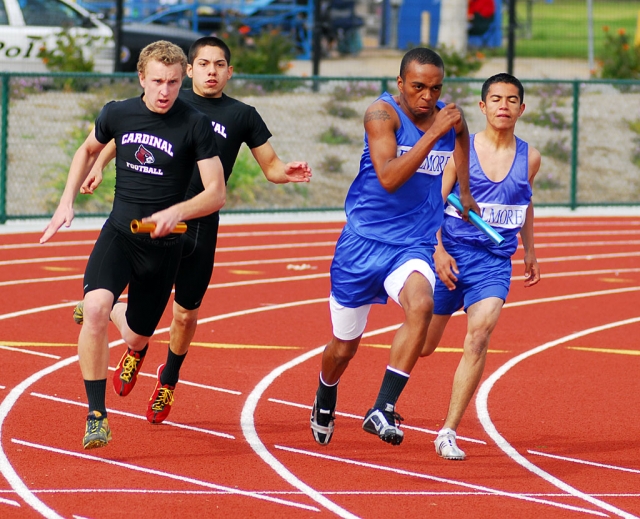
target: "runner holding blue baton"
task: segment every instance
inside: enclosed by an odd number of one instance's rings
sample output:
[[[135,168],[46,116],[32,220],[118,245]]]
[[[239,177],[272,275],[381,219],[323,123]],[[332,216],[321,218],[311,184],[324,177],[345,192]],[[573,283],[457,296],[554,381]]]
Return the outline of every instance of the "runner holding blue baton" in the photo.
[[[465,337],[462,357],[455,373],[447,416],[434,443],[437,455],[449,460],[464,460],[467,454],[456,443],[456,431],[482,377],[490,338],[510,289],[512,272],[511,256],[518,250],[520,236],[524,250],[524,287],[534,286],[541,278],[534,250],[532,186],[541,162],[540,152],[515,135],[516,122],[524,111],[524,90],[520,80],[508,74],[498,74],[486,80],[483,86],[479,106],[486,119],[485,129],[470,137],[469,164],[469,182],[471,193],[483,212],[483,218],[472,211],[468,213],[470,225],[462,218],[454,159],[447,163],[443,176],[442,191],[448,202],[434,257],[438,278],[434,292],[434,310],[421,356],[428,356],[436,349],[452,314],[463,307],[467,315],[467,333]]]
[[[501,234],[496,231],[492,226],[485,222],[482,218],[473,211],[469,211],[469,221],[477,228],[486,234],[490,238],[492,242],[499,246],[505,241]],[[447,198],[447,201],[459,211],[463,212],[463,207],[461,202],[457,195],[450,193]]]

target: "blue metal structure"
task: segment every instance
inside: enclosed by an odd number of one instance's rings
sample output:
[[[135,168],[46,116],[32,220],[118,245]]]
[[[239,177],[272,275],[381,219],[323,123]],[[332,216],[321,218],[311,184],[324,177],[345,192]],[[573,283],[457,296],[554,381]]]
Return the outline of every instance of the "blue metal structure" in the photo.
[[[440,19],[440,7],[443,0],[402,0],[399,11],[397,34],[398,48],[405,49],[412,45],[427,44],[431,47],[437,47]],[[470,47],[502,47],[502,16],[501,18],[503,0],[495,0],[495,17],[488,31],[480,36],[469,36],[468,43]],[[429,12],[429,42],[421,42],[421,25],[423,21],[422,12]]]
[[[239,23],[250,28],[251,33],[258,33],[267,28],[278,28],[283,32],[291,34],[300,48],[300,59],[309,59],[311,55],[311,44],[314,0],[227,0],[223,2],[208,3],[188,2],[184,0],[171,1],[160,5],[157,1],[141,0],[124,0],[124,22],[167,23],[186,27],[194,31],[208,34],[220,28]],[[88,10],[102,13],[110,19],[115,15],[115,1],[78,0],[78,3]]]

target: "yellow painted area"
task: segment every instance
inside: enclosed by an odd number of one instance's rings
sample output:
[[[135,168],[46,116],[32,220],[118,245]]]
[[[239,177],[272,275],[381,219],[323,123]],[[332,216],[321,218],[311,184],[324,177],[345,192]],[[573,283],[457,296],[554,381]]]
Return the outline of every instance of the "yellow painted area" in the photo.
[[[190,346],[196,346],[215,349],[246,349],[269,350],[294,350],[301,349],[300,347],[288,346],[264,345],[256,345],[234,344],[211,343],[201,342],[192,342]],[[156,342],[168,344],[170,341],[158,341]]]
[[[69,267],[65,267],[47,266],[43,266],[42,269],[47,271],[60,272],[75,271],[79,269],[77,269]]]
[[[233,274],[242,275],[253,275],[260,274],[264,273],[262,271],[244,270],[230,270],[229,272]]]
[[[634,280],[616,277],[614,278],[599,278],[599,281],[603,281],[609,283],[624,283],[633,282]]]
[[[567,348],[569,349],[583,351],[595,352],[600,353],[610,353],[624,355],[640,355],[640,350],[631,350],[617,349],[599,348],[577,347],[571,347],[571,346]]]
[[[73,347],[77,346],[77,343],[50,343],[28,342],[4,341],[0,341],[0,345],[18,347],[23,347],[21,346],[30,347],[69,347],[73,346]]]
[[[636,32],[634,42],[635,46],[638,47],[640,46],[640,10],[638,11]]]
[[[434,352],[449,353],[463,353],[463,348],[438,347]],[[361,346],[368,347],[384,349],[390,349],[391,345],[375,344],[361,344]],[[509,350],[498,350],[488,349],[487,352],[490,353],[508,353]]]

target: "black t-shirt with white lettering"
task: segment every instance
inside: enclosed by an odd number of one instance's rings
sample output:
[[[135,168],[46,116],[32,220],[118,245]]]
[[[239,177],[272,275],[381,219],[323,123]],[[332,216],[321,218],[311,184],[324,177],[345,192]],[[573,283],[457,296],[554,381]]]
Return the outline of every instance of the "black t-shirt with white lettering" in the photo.
[[[245,142],[250,149],[258,147],[266,143],[271,136],[271,134],[262,118],[254,107],[230,97],[223,93],[220,98],[206,98],[198,95],[190,90],[181,90],[179,98],[206,115],[210,120],[217,146],[219,150],[226,182],[231,174],[241,146]],[[202,180],[195,171],[189,189],[188,197],[194,196],[203,190]]]
[[[184,200],[194,170],[199,171],[195,162],[218,155],[218,149],[212,135],[211,124],[208,118],[179,99],[166,114],[159,114],[148,109],[141,97],[107,103],[96,120],[95,134],[98,141],[105,144],[114,138],[116,145],[116,181],[114,203],[109,219],[119,229],[129,233],[130,220],[143,218]]]

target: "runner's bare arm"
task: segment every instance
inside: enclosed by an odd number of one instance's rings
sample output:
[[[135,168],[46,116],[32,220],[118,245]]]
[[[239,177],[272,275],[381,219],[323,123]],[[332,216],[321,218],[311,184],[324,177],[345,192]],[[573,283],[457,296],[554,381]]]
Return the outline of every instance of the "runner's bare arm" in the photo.
[[[116,148],[115,141],[111,140],[102,151],[96,160],[87,177],[80,188],[80,194],[93,194],[94,190],[100,185],[103,179],[103,170],[116,155]]]
[[[307,162],[300,161],[285,163],[279,158],[270,143],[266,142],[265,144],[251,149],[252,154],[260,166],[266,178],[272,183],[281,184],[291,182],[309,182],[312,175],[311,170]]]
[[[64,225],[69,228],[74,217],[73,204],[82,184],[102,149],[106,146],[96,139],[94,129],[90,134],[76,152],[71,163],[66,184],[58,206],[53,216],[44,231],[39,243],[45,243]]]

